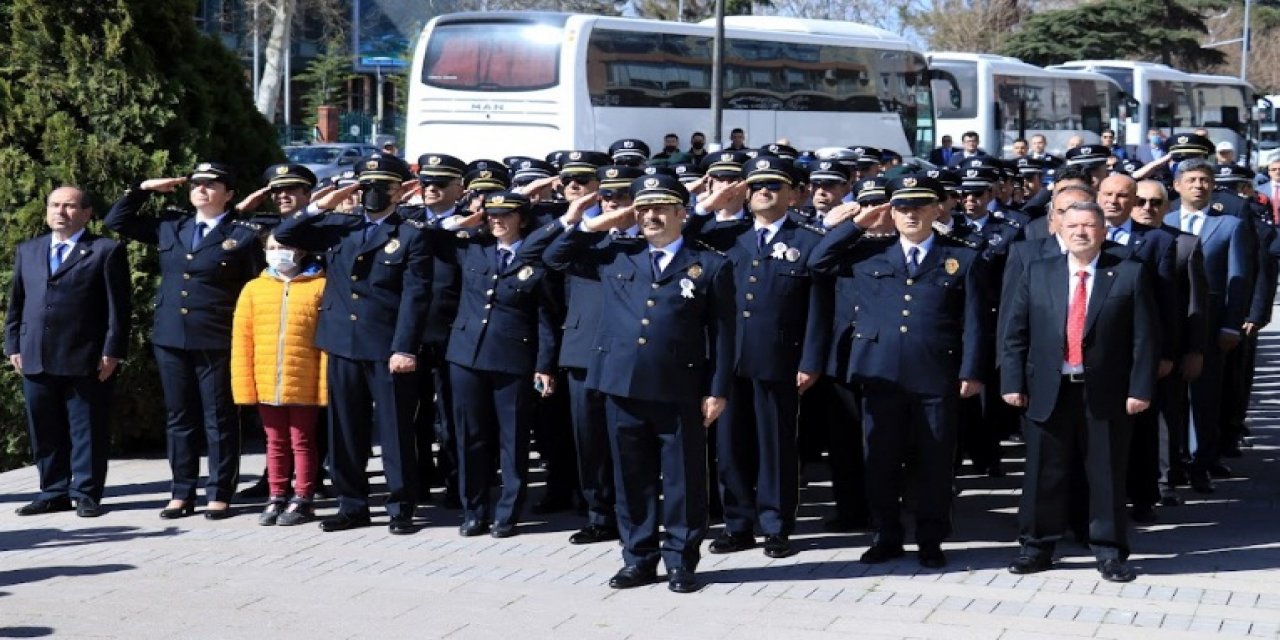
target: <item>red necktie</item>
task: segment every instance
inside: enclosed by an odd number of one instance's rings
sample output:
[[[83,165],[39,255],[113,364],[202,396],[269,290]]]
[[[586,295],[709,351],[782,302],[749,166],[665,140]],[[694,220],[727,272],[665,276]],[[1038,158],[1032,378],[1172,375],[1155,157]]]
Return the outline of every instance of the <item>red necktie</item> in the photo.
[[[1080,270],[1077,274],[1079,281],[1069,307],[1067,326],[1067,364],[1074,367],[1083,366],[1083,338],[1086,315],[1087,301],[1087,285],[1088,271]]]

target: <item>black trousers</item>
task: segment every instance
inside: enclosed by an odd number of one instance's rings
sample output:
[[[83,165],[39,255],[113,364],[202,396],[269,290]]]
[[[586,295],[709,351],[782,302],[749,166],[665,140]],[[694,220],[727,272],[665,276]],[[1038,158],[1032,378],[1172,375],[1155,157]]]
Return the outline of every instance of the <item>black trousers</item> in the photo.
[[[448,374],[449,364],[443,360],[445,345],[431,345],[423,348],[418,358],[419,390],[419,405],[414,419],[416,468],[420,485],[419,495],[425,496],[428,488],[434,484],[456,489],[457,483],[457,445],[452,410],[452,388]],[[433,457],[433,445],[436,441],[440,443],[439,461]]]
[[[1243,336],[1238,346],[1227,354],[1224,362],[1222,407],[1219,437],[1218,442],[1220,451],[1228,447],[1237,446],[1243,434],[1246,415],[1252,390],[1258,341],[1258,334],[1248,337]]]
[[[774,382],[738,377],[735,381],[733,392],[716,426],[717,468],[726,529],[729,533],[750,534],[758,528],[763,535],[790,535],[794,531],[797,511],[799,470],[796,437],[798,395],[794,381]]]
[[[956,412],[957,396],[928,396],[909,393],[892,384],[866,384],[864,388],[865,457],[869,505],[876,529],[875,544],[895,546],[903,544],[905,534],[900,515],[901,498],[906,480],[904,470],[909,451],[915,451],[915,464],[910,473],[915,495],[916,542],[922,545],[939,544],[950,535],[954,477],[953,466],[956,443]]]
[[[1126,558],[1129,552],[1125,498],[1126,471],[1133,421],[1126,415],[1110,419],[1099,418],[1087,409],[1084,385],[1064,380],[1060,388],[1054,412],[1046,422],[1027,420],[1024,426],[1027,461],[1018,514],[1020,544],[1033,554],[1051,555],[1058,540],[1069,526],[1069,499],[1072,468],[1082,459],[1088,488],[1088,541],[1098,559]]]
[[[675,403],[646,401],[606,395],[606,414],[615,464],[615,484],[617,488],[617,516],[625,564],[655,568],[660,558],[669,571],[678,568],[695,571],[700,558],[700,545],[706,535],[708,514],[706,448],[706,435],[698,401]],[[664,532],[659,538],[659,524]]]
[[[1160,475],[1160,446],[1159,425],[1160,409],[1154,402],[1152,407],[1132,418],[1132,434],[1127,465],[1127,473],[1126,484],[1129,501],[1136,506],[1152,506],[1158,502],[1160,497],[1159,485]],[[1157,394],[1156,403],[1163,399]]]
[[[530,434],[535,416],[532,376],[483,371],[451,363],[449,375],[454,386],[454,418],[458,431],[459,490],[465,519],[508,525],[518,524],[527,485]],[[497,501],[493,502],[491,494],[495,453],[501,471],[502,487]]]
[[[553,501],[574,501],[579,494],[579,482],[571,406],[571,400],[566,393],[560,392],[545,398],[540,397],[536,393],[531,395],[534,406],[533,439],[534,449],[538,452],[546,473],[546,499]],[[558,375],[556,388],[563,389],[568,385],[564,375]],[[532,388],[531,380],[527,385]]]
[[[1190,383],[1190,394],[1192,425],[1194,441],[1189,469],[1206,474],[1208,467],[1218,463],[1220,458],[1221,419],[1227,361],[1227,355],[1218,349],[1216,331],[1210,337],[1204,355],[1204,362],[1201,375]]]
[[[614,466],[605,411],[605,396],[596,390],[588,389],[585,384],[587,370],[580,368],[571,368],[564,370],[567,382],[579,480],[588,511],[588,524],[616,528],[616,493],[614,481]]]
[[[1188,385],[1182,378],[1181,369],[1175,369],[1171,374],[1159,381],[1157,400],[1161,421],[1166,437],[1166,448],[1165,454],[1169,466],[1160,481],[1169,488],[1186,482],[1185,473],[1190,460],[1189,444],[1190,408]]]
[[[859,385],[841,381],[832,381],[829,387],[826,423],[828,446],[828,457],[836,519],[861,520],[869,517],[864,446],[864,429],[862,414],[862,392]],[[821,381],[805,394],[805,399],[821,385]],[[810,400],[801,399],[802,407]]]
[[[418,403],[418,372],[391,374],[387,361],[354,360],[330,354],[328,359],[329,417],[330,446],[329,459],[334,488],[338,496],[339,512],[347,514],[367,514],[369,510],[369,482],[367,469],[374,428],[377,429],[388,493],[386,512],[393,517],[401,515],[412,516],[417,500],[418,481],[415,460],[414,416]]]
[[[30,443],[40,483],[40,499],[47,500],[64,497],[102,501],[108,467],[110,436],[108,420],[114,377],[102,383],[96,376],[60,376],[41,374],[23,377],[23,389],[26,405]]]
[[[154,349],[166,410],[167,453],[173,479],[170,496],[177,500],[190,500],[195,498],[199,472],[199,459],[202,446],[207,450],[208,470],[205,492],[207,501],[231,501],[238,478],[241,434],[238,412],[232,398],[230,376],[230,350],[190,350],[158,346]]]

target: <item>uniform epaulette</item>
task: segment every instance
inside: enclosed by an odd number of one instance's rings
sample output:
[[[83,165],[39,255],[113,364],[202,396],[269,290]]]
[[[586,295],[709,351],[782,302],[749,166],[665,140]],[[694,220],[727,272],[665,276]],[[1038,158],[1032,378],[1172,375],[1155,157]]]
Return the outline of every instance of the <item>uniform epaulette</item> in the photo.
[[[819,235],[826,235],[828,231],[826,228],[819,225],[814,225],[806,222],[802,222],[798,224],[802,228],[806,229]]]
[[[941,238],[969,248],[976,249],[980,249],[980,244],[968,238],[965,238],[950,234],[939,234],[940,239]]]
[[[264,227],[261,224],[243,220],[234,220],[233,224],[247,228],[253,230],[254,232],[258,232],[262,231]]]
[[[403,218],[403,222],[420,230],[427,228],[427,224],[419,220],[408,218]]]
[[[1021,229],[1023,225],[1016,220],[1005,216],[1003,212],[999,211],[994,211],[992,216],[1003,221],[1016,229]]]
[[[192,215],[193,212],[187,209],[174,205],[166,205],[161,213],[168,215]]]
[[[694,243],[699,249],[711,252],[716,254],[722,257],[727,257],[727,254],[721,251],[716,249],[702,240],[695,240]]]
[[[895,230],[895,232],[877,233],[864,233],[862,237],[866,239],[877,240],[885,240],[897,238],[898,234]]]

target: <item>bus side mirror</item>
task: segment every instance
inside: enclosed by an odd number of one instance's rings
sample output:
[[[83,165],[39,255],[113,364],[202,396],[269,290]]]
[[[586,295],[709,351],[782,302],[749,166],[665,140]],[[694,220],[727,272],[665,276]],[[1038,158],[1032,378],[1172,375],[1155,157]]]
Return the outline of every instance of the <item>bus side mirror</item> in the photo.
[[[952,109],[960,109],[962,102],[962,95],[960,89],[952,87],[949,92],[949,99]]]

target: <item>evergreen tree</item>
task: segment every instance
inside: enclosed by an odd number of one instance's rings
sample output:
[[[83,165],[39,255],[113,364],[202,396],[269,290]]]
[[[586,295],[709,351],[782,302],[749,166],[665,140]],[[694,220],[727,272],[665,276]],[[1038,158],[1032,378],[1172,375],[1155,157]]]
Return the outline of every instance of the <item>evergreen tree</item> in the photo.
[[[255,184],[266,165],[281,158],[272,127],[254,109],[241,62],[217,41],[198,33],[194,24],[195,0],[96,0],[92,2],[48,2],[44,0],[0,0],[0,172],[5,188],[0,191],[0,280],[7,292],[15,245],[44,231],[44,197],[59,184],[70,183],[89,189],[99,219],[129,184],[147,177],[185,175],[198,159],[217,159],[234,165],[242,195]],[[118,441],[143,438],[155,443],[163,432],[164,414],[150,348],[151,305],[156,281],[155,254],[150,248],[135,244],[130,246],[135,305],[131,351],[116,388],[114,434]],[[18,377],[7,367],[0,380],[0,469],[27,458],[24,410]]]
[[[294,82],[306,87],[302,97],[304,108],[303,121],[309,127],[316,126],[318,119],[318,107],[324,105],[336,105],[345,100],[347,92],[347,83],[353,78],[357,77],[353,70],[352,57],[344,39],[340,35],[328,41],[323,52],[310,61],[303,73],[294,76]]]

